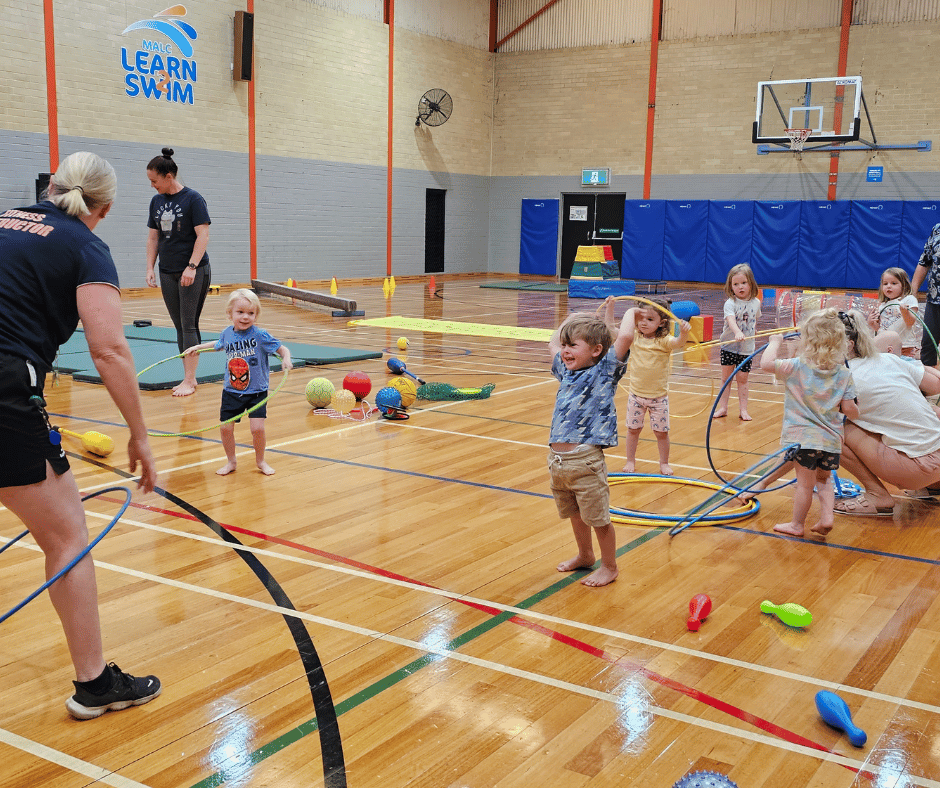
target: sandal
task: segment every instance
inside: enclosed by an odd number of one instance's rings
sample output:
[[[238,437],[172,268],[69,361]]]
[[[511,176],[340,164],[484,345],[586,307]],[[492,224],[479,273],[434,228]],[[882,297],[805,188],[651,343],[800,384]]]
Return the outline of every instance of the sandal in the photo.
[[[864,494],[854,498],[849,498],[838,500],[834,503],[833,511],[838,514],[854,516],[892,516],[894,512],[894,506],[877,506],[870,501]]]
[[[904,495],[909,498],[923,500],[932,500],[940,496],[940,489],[927,487],[914,490],[902,490]]]

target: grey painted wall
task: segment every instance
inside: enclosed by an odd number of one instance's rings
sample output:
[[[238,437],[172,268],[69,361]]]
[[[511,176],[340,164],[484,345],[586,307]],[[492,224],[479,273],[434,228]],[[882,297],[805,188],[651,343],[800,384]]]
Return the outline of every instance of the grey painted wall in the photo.
[[[258,157],[258,276],[270,281],[386,276],[386,168],[283,157]],[[424,274],[424,221],[426,188],[446,189],[445,273],[461,273],[487,271],[489,178],[478,176],[396,169],[393,175],[393,274]],[[174,148],[180,181],[204,195],[212,220],[208,250],[215,284],[245,283],[250,279],[247,155],[238,153],[176,147],[170,138],[163,143]],[[113,210],[96,230],[112,250],[123,287],[144,287],[147,207],[154,193],[145,174],[146,164],[161,148],[117,141],[64,137],[60,139],[60,157],[81,149],[95,152],[111,162],[118,176],[118,195]],[[28,205],[34,201],[36,175],[48,170],[47,136],[0,131],[0,143],[7,155],[0,176],[0,198],[4,207]]]
[[[386,168],[286,157],[258,157],[258,277],[271,280],[382,277],[386,272]],[[398,276],[424,274],[425,189],[446,189],[445,273],[496,272],[518,274],[521,199],[558,199],[562,193],[583,191],[577,176],[490,177],[396,169],[393,178],[393,273]],[[168,139],[180,169],[180,179],[205,196],[212,219],[209,250],[215,283],[245,283],[250,278],[249,255],[247,156],[241,153],[178,148]],[[118,176],[118,197],[111,215],[99,225],[99,234],[110,245],[124,287],[144,286],[147,207],[153,194],[145,173],[146,163],[160,151],[158,146],[64,136],[60,141],[60,156],[86,148],[112,161]],[[828,181],[826,173],[675,176],[653,178],[651,188],[654,199],[825,199]],[[11,207],[32,204],[37,173],[48,170],[47,135],[0,131],[0,144],[5,152],[0,178],[0,205]],[[940,173],[886,173],[884,183],[866,183],[864,171],[840,173],[839,199],[936,199],[940,192]],[[611,188],[634,200],[642,197],[643,177],[613,174]]]

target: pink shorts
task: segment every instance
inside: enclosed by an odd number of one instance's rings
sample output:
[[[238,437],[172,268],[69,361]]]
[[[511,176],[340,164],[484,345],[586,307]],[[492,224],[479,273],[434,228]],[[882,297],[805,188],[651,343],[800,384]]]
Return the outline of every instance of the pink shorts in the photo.
[[[882,442],[882,436],[867,431],[850,422],[846,422],[844,430],[844,443],[864,465],[871,472],[883,482],[887,482],[897,487],[915,489],[928,486],[935,487],[940,480],[940,451],[918,457],[910,457],[903,452],[887,446]],[[844,454],[842,465],[847,471],[853,472]]]
[[[656,398],[646,398],[630,393],[628,397],[626,419],[626,428],[631,429],[641,429],[644,425],[644,414],[648,409],[650,416],[650,426],[654,432],[669,432],[669,424],[668,395]]]

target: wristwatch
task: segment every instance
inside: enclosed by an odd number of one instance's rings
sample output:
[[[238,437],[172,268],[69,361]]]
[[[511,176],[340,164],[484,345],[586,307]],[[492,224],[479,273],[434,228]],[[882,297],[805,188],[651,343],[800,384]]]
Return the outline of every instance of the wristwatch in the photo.
[[[190,269],[195,270],[198,268],[198,265],[191,263],[190,263],[186,266]]]

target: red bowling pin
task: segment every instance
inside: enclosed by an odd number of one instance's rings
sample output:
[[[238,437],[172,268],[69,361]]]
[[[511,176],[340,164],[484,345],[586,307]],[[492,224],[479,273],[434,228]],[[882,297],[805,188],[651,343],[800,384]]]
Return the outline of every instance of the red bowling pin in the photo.
[[[711,611],[712,607],[712,602],[708,596],[700,593],[692,597],[689,604],[689,610],[690,616],[687,622],[687,626],[690,631],[698,631],[701,623],[707,618]]]
[[[849,708],[843,699],[835,693],[828,691],[819,691],[814,698],[819,714],[826,723],[835,728],[844,731],[847,735],[851,744],[856,747],[863,747],[867,740],[867,733],[854,725]]]

